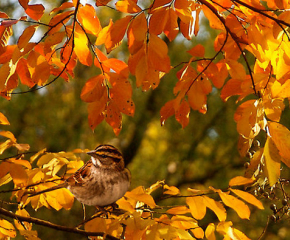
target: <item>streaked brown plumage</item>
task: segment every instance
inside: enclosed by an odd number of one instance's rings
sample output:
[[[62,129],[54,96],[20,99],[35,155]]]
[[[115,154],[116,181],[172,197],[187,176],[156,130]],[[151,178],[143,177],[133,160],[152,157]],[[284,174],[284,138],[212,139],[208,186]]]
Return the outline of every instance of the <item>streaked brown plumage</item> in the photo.
[[[129,170],[124,167],[124,160],[122,154],[114,147],[110,145],[100,145],[94,150],[87,153],[91,156],[90,160],[72,175],[63,183],[56,186],[30,195],[30,197],[61,188],[67,188],[75,197],[79,201],[84,204],[92,206],[104,206],[112,204],[124,195],[129,188],[131,175]]]

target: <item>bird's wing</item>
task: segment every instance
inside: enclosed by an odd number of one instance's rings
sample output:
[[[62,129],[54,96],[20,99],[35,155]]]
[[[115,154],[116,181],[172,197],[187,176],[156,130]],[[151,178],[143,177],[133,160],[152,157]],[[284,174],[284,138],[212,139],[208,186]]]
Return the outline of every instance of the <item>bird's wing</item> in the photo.
[[[85,181],[86,178],[90,177],[91,171],[92,166],[93,168],[93,164],[91,160],[90,160],[85,164],[72,175],[67,179],[66,178],[66,182],[70,185],[75,186],[82,186]]]

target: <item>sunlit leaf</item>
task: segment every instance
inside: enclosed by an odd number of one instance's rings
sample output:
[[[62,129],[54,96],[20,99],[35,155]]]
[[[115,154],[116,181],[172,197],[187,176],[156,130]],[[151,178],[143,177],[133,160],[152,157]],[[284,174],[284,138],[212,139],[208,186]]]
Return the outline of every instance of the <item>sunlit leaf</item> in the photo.
[[[203,197],[199,196],[194,196],[196,197],[188,197],[186,198],[186,202],[189,207],[191,213],[194,218],[198,220],[203,219],[206,213],[206,205],[204,201]]]
[[[5,125],[10,125],[9,121],[8,120],[4,114],[0,112],[0,124]]]
[[[262,202],[257,199],[256,197],[249,193],[238,189],[230,189],[232,192],[245,201],[255,206],[260,209],[264,209]]]
[[[7,240],[10,237],[15,238],[16,236],[16,232],[14,227],[11,223],[6,220],[2,219],[0,219],[0,235],[1,233],[3,238],[4,236]]]
[[[275,145],[279,151],[279,155],[280,154],[282,158],[281,160],[289,167],[290,167],[290,132],[286,127],[281,124],[273,122],[268,122],[269,129],[271,138],[275,144]]]
[[[280,169],[281,161],[281,157],[277,148],[272,138],[268,137],[265,144],[264,151],[265,166],[264,169],[268,178],[270,186],[273,186],[278,180],[280,176]]]
[[[117,0],[116,6],[117,10],[122,12],[131,13],[137,13],[142,11],[142,10],[134,1],[130,0],[119,0],[118,2]]]
[[[38,26],[37,25],[33,25],[28,27],[23,31],[23,32],[21,36],[19,38],[17,44],[19,49],[21,49],[25,47],[34,34],[37,29]]]
[[[206,196],[203,196],[204,202],[205,205],[215,213],[219,220],[220,221],[225,221],[227,216],[227,215],[226,211],[224,207],[221,203],[214,200]]]
[[[233,196],[221,191],[218,191],[218,193],[222,200],[225,205],[235,210],[239,216],[240,218],[245,219],[249,219],[250,215],[250,211],[248,206],[245,203]]]
[[[215,227],[213,223],[212,223],[208,224],[208,225],[205,231],[205,237],[209,240],[216,240],[216,238],[214,233],[215,231]]]
[[[251,184],[255,181],[253,179],[244,177],[242,176],[237,176],[233,178],[232,178],[229,183],[230,188],[231,187],[234,186],[238,186]]]

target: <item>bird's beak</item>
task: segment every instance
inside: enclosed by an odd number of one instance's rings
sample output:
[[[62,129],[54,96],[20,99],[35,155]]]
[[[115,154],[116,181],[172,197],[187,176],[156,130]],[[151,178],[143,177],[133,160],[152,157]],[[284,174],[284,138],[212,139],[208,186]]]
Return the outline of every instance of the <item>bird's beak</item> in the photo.
[[[94,150],[87,152],[88,155],[93,156],[95,155],[95,150]]]

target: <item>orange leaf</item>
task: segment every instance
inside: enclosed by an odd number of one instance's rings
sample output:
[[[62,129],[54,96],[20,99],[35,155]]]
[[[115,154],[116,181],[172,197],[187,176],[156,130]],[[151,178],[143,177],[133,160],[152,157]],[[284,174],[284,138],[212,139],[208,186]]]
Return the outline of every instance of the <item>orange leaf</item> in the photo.
[[[282,157],[281,161],[282,160],[289,168],[290,166],[290,132],[286,127],[281,124],[273,122],[268,122],[268,125],[271,138],[279,151],[279,153]]]
[[[204,198],[200,196],[197,196],[193,197],[188,197],[186,198],[186,202],[190,209],[191,213],[194,218],[198,220],[203,219],[206,213],[206,206],[204,200]]]
[[[26,9],[25,8],[25,12],[26,12],[28,16],[37,21],[39,21],[44,13],[45,8],[44,7],[42,4],[36,4],[34,5],[28,5]]]
[[[131,0],[120,0],[116,2],[116,6],[117,10],[122,12],[129,13],[137,13],[142,11],[142,9],[136,4],[137,3]]]
[[[224,30],[224,26],[222,22],[219,19],[207,6],[203,5],[202,6],[203,13],[204,13],[206,17],[209,21],[211,28],[215,29]]]
[[[156,70],[158,70],[162,72],[169,72],[171,68],[170,67],[170,60],[168,54],[167,56],[168,50],[168,48],[166,44],[162,39],[157,36],[153,34],[150,34],[149,42],[148,47],[148,60]]]
[[[107,59],[103,61],[102,62],[103,66],[104,66],[115,71],[115,72],[119,74],[123,77],[128,78],[129,74],[129,70],[128,65],[124,62],[118,59],[112,58],[111,59]]]
[[[28,68],[31,76],[32,81],[39,85],[43,85],[48,79],[50,74],[50,66],[47,61],[45,57],[38,53],[34,51],[31,51],[28,56],[27,59]]]
[[[156,9],[156,10],[152,12],[152,16],[150,17],[149,28],[149,33],[152,34],[158,35],[162,33],[163,32],[168,21],[169,15],[169,8],[163,7],[162,8]]]
[[[117,105],[112,101],[111,100],[106,109],[105,119],[108,124],[112,127],[115,134],[116,135],[118,135],[120,133],[122,126],[122,116],[120,111]]]
[[[0,124],[5,125],[10,125],[9,121],[8,120],[3,113],[0,112]]]
[[[104,118],[104,114],[103,113],[105,110],[107,99],[105,98],[101,98],[101,100],[99,101],[92,102],[88,104],[88,119],[89,125],[92,130],[94,130],[98,124],[99,125],[102,122]]]
[[[174,6],[176,13],[181,20],[183,22],[187,24],[191,21],[193,17],[192,16],[192,11],[190,6],[192,3],[186,0],[175,0],[174,5]]]
[[[264,209],[263,205],[256,197],[251,194],[247,192],[236,189],[230,189],[231,191],[239,197],[243,199],[245,201],[257,207],[262,210],[263,209]]]
[[[65,2],[61,4],[62,5],[58,7],[53,9],[50,13],[51,14],[55,13],[56,12],[65,10],[65,9],[74,7],[74,4],[71,2]]]
[[[147,30],[147,21],[144,12],[143,12],[140,14],[135,18],[134,18],[129,26],[127,33],[128,37],[128,45],[130,54],[135,54],[143,45],[146,38]]]
[[[205,235],[206,239],[211,240],[216,240],[215,233],[214,235],[215,229],[215,225],[212,223],[210,223],[207,227],[205,231]]]
[[[175,112],[174,107],[174,101],[176,100],[171,100],[169,101],[161,108],[160,112],[160,116],[161,126],[163,126],[165,122],[170,116],[174,115]]]
[[[194,57],[204,57],[205,51],[205,49],[203,45],[199,44],[195,45],[194,47],[187,51],[190,54]]]
[[[177,35],[179,31],[178,26],[177,20],[178,20],[177,16],[175,12],[172,8],[169,8],[169,12],[168,21],[167,21],[165,26],[164,31],[165,34],[170,41],[173,41]]]
[[[86,102],[91,102],[98,101],[104,97],[106,94],[107,96],[107,90],[105,86],[104,85],[104,79],[103,75],[97,75],[97,76],[90,78],[86,83],[82,90],[81,95],[81,99]]]
[[[77,17],[80,22],[84,28],[87,32],[92,34],[96,36],[100,31],[102,28],[99,20],[96,14],[94,7],[88,4],[86,4],[86,5],[79,8]]]
[[[250,216],[250,212],[249,208],[245,203],[238,199],[233,196],[219,190],[218,193],[220,197],[224,204],[233,209],[236,211],[240,218],[245,219],[249,219]]]
[[[35,82],[33,82],[28,68],[27,60],[23,58],[22,58],[18,60],[16,71],[19,77],[22,84],[26,85],[31,88],[32,87],[35,85]]]
[[[265,162],[264,171],[265,171],[269,181],[269,185],[272,187],[275,183],[276,184],[280,176],[281,158],[281,157],[279,154],[279,152],[272,138],[268,137],[265,144],[264,149],[264,156]]]
[[[183,100],[176,110],[175,115],[176,120],[181,124],[182,128],[184,128],[188,125],[189,121],[190,107],[187,101]]]

